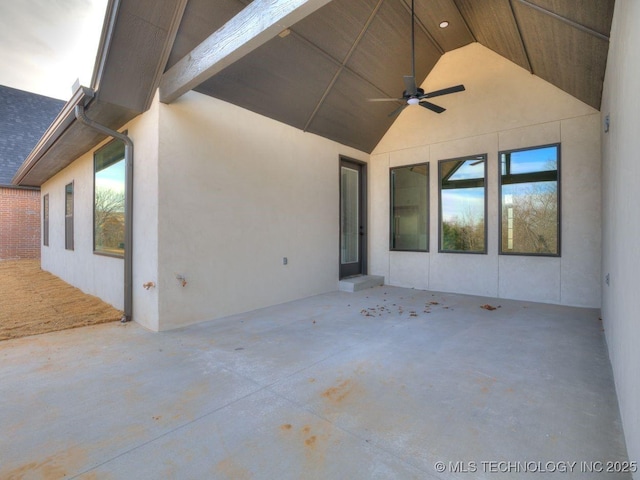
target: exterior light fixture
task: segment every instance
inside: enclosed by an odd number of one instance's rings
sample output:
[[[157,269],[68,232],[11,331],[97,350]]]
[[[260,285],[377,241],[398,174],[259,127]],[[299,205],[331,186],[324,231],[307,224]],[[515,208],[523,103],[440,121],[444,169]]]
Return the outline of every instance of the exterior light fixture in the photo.
[[[408,105],[415,105],[419,104],[419,99],[415,97],[412,97],[408,99],[407,102]]]
[[[449,26],[449,22],[445,20],[445,21],[440,22],[439,27],[443,29],[448,27]]]

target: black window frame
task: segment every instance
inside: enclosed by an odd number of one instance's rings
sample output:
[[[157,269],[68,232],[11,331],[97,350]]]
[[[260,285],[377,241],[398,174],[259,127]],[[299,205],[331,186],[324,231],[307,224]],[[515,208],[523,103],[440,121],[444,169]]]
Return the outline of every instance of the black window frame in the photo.
[[[49,220],[50,212],[49,197],[48,193],[43,196],[43,215],[42,236],[43,246],[49,246]]]
[[[438,210],[439,214],[438,219],[438,253],[466,254],[479,255],[486,255],[488,252],[488,160],[488,153],[483,153],[453,158],[443,159],[438,161]],[[484,176],[482,180],[482,185],[484,192],[484,207],[483,211],[484,217],[484,226],[483,230],[484,242],[484,248],[482,251],[478,250],[459,250],[443,249],[443,210],[442,193],[443,189],[442,172],[442,167],[444,163],[453,161],[464,162],[471,160],[476,160],[483,161],[484,169]],[[466,184],[478,187],[473,183],[478,183],[476,178],[471,180],[464,180],[454,181],[462,184]],[[451,171],[450,176],[458,169]]]
[[[498,162],[499,166],[498,171],[498,224],[499,228],[498,245],[498,251],[499,255],[510,256],[522,256],[545,257],[557,258],[561,257],[562,236],[561,234],[562,230],[561,185],[561,142],[499,151],[498,156]],[[555,147],[557,147],[557,161],[556,176],[555,180],[557,184],[557,217],[556,221],[557,233],[557,253],[513,252],[503,251],[502,238],[503,195],[502,194],[503,179],[502,168],[502,155],[525,151]],[[536,181],[549,181],[551,171],[542,171],[523,174],[511,175],[511,177],[521,175],[540,179]],[[507,184],[525,182],[514,182],[512,181]]]
[[[73,251],[74,249],[74,183],[73,181],[65,185],[65,189],[64,202],[65,208],[64,212],[65,216],[65,249]]]
[[[92,239],[93,249],[93,254],[110,257],[124,259],[125,254],[124,250],[125,232],[123,223],[123,245],[122,252],[109,251],[96,248],[96,174],[102,170],[121,161],[125,163],[125,147],[122,141],[117,139],[113,139],[95,151],[93,155],[93,202],[92,215],[93,219],[92,223],[93,241]],[[115,145],[122,147],[122,152],[121,159],[113,161],[99,170],[97,170],[97,159],[100,154],[106,150],[113,147]],[[123,176],[123,183],[126,190],[126,180]],[[124,134],[128,133],[125,129]]]
[[[389,168],[389,187],[390,191],[389,218],[389,250],[397,252],[411,252],[428,253],[430,250],[430,243],[431,239],[430,232],[430,176],[430,162],[415,163],[417,164],[395,166]],[[395,238],[394,199],[394,178],[393,173],[395,170],[409,168],[422,167],[426,167],[426,220],[426,249],[405,249],[395,247]]]

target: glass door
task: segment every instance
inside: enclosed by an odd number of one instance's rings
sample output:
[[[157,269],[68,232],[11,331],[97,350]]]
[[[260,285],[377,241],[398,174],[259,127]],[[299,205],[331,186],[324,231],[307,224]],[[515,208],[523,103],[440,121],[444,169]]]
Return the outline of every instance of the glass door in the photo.
[[[340,175],[340,278],[364,274],[365,262],[365,244],[366,230],[365,226],[366,212],[366,198],[363,179],[364,165],[346,160],[341,158]]]

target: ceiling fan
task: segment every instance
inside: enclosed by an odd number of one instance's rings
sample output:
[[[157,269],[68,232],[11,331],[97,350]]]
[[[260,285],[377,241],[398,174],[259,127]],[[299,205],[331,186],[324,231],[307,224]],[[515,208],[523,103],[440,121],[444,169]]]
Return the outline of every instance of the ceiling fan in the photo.
[[[417,87],[415,76],[415,23],[414,0],[411,0],[411,38],[412,60],[412,75],[406,75],[403,77],[405,89],[401,98],[385,98],[369,99],[369,101],[401,101],[405,103],[399,107],[388,115],[390,117],[397,115],[409,105],[419,105],[432,111],[439,114],[445,111],[446,109],[430,102],[425,99],[436,97],[466,90],[463,84],[431,92],[425,93],[423,89]]]

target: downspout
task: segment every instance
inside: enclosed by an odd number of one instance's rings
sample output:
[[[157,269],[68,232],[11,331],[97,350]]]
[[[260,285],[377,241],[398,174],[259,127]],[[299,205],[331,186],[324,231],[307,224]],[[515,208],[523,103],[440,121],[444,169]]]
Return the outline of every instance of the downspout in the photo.
[[[120,322],[128,322],[132,320],[132,287],[133,283],[132,274],[132,267],[133,213],[132,209],[133,205],[133,142],[127,135],[111,129],[88,118],[82,105],[75,106],[75,116],[78,121],[85,125],[106,135],[122,141],[125,146],[125,230],[124,253],[124,314]]]

